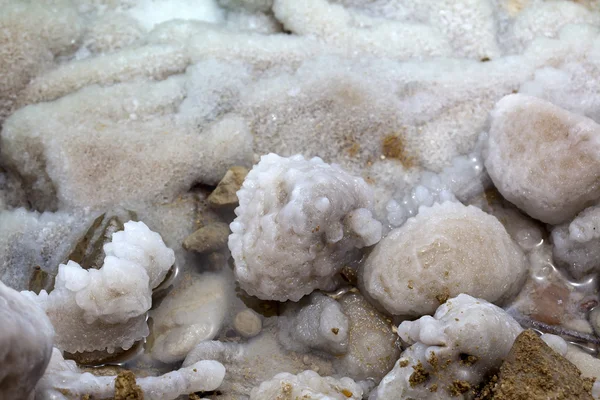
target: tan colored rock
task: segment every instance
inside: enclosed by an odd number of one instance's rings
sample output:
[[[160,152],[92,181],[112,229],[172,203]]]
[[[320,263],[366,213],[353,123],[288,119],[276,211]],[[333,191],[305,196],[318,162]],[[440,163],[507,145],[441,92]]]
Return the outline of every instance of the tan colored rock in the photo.
[[[234,327],[237,332],[244,337],[248,338],[253,337],[259,334],[262,329],[262,321],[260,317],[256,312],[251,309],[245,309],[236,314],[234,321]]]
[[[183,245],[184,249],[201,253],[207,253],[220,250],[226,246],[228,238],[230,232],[228,224],[221,222],[215,222],[199,229],[190,235],[184,240]]]
[[[241,187],[244,180],[249,171],[245,168],[240,166],[234,166],[229,169],[214,191],[208,196],[208,201],[211,206],[215,208],[233,208],[237,206],[238,200],[236,193]]]
[[[507,358],[501,368],[498,376],[498,380],[493,389],[493,400],[540,400],[579,399],[592,400],[591,391],[592,384],[591,380],[582,378],[580,370],[573,364],[553,350],[531,330],[526,330],[518,336]]]

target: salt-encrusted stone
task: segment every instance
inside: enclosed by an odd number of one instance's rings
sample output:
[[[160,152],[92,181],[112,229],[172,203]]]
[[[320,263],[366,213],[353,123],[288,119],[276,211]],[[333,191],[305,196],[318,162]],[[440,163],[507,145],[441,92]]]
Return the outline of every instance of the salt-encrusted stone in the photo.
[[[403,321],[398,328],[398,334],[410,346],[402,354],[391,372],[383,378],[380,384],[371,395],[373,400],[385,400],[395,398],[433,399],[451,399],[463,394],[476,386],[490,373],[495,373],[509,352],[515,339],[522,330],[520,326],[510,315],[500,308],[483,300],[462,294],[439,307],[433,316],[425,316],[415,321]]]
[[[349,175],[338,166],[327,164],[317,157],[307,160],[301,155],[284,158],[273,153],[262,157],[260,162],[251,170],[238,194],[240,206],[235,210],[237,217],[230,226],[232,233],[229,238],[229,247],[235,262],[235,273],[242,289],[259,298],[282,301],[289,300],[295,301],[317,289],[332,290],[335,285],[333,277],[345,264],[360,256],[360,248],[376,244],[381,237],[382,224],[371,216],[372,191],[362,178]]]
[[[592,120],[567,111],[543,100],[520,94],[506,96],[498,102],[491,114],[491,125],[485,165],[492,180],[503,196],[531,216],[546,223],[555,224],[569,220],[586,207],[592,205],[600,196],[600,126]]]
[[[527,262],[522,250],[511,238],[500,222],[494,217],[473,206],[465,206],[456,202],[447,202],[430,207],[422,207],[416,217],[410,219],[402,226],[390,232],[375,248],[366,261],[363,272],[362,281],[369,295],[392,314],[416,317],[432,312],[448,298],[465,293],[494,302],[502,302],[513,296],[523,284],[527,270]]]

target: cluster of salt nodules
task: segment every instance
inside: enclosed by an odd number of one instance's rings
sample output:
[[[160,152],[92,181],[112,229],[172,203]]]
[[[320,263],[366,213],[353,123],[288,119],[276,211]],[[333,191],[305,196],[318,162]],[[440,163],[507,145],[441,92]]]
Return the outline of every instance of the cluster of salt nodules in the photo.
[[[561,266],[567,268],[572,275],[577,278],[581,278],[587,274],[594,272],[600,265],[600,206],[593,206],[584,210],[580,213],[570,222],[555,226],[552,231],[553,251],[554,260]]]
[[[362,284],[368,295],[388,312],[395,315],[415,317],[431,313],[449,297],[464,293],[496,303],[508,300],[517,293],[526,278],[527,260],[519,246],[514,242],[498,219],[473,206],[465,206],[457,202],[446,202],[428,207],[421,207],[418,214],[399,228],[393,230],[377,244],[365,262],[362,272]]]
[[[431,207],[434,203],[442,203],[447,201],[464,202],[468,200],[473,196],[483,192],[487,186],[489,179],[483,165],[482,148],[488,138],[484,132],[479,138],[474,150],[467,155],[455,157],[450,165],[437,174],[430,171],[423,171],[420,176],[419,183],[407,193],[400,196],[395,196],[386,204],[387,220],[392,227],[399,227],[408,219],[417,215],[421,206]]]
[[[504,310],[484,300],[461,294],[440,306],[433,316],[424,316],[415,321],[403,321],[398,328],[398,334],[409,346],[401,355],[393,369],[384,377],[378,387],[371,392],[370,400],[383,400],[395,398],[432,399],[451,399],[460,396],[481,383],[490,373],[494,373],[501,365],[511,348],[515,339],[522,330],[519,324]]]
[[[36,399],[49,400],[66,400],[77,399],[87,396],[100,399],[113,398],[115,391],[115,376],[96,376],[88,372],[82,372],[73,360],[65,360],[58,349],[54,347],[50,363],[44,375],[36,388]],[[190,393],[214,390],[220,386],[225,376],[225,368],[218,361],[203,360],[189,366],[155,377],[151,376],[136,379],[136,383],[142,391],[146,400],[173,400]]]
[[[166,246],[158,233],[152,231],[142,222],[131,221],[124,224],[124,230],[112,234],[112,242],[104,245],[105,258],[101,268],[85,270],[78,264],[72,261],[59,266],[54,288],[49,294],[44,289],[37,295],[32,292],[21,292],[37,302],[46,312],[56,331],[55,346],[65,351],[74,352],[101,350],[113,351],[119,348],[128,349],[137,341],[147,336],[149,331],[146,321],[146,315],[152,304],[152,289],[160,284],[175,261],[174,252]]]
[[[335,288],[335,276],[343,266],[359,257],[361,248],[377,243],[381,239],[382,225],[372,216],[373,192],[363,179],[349,174],[336,165],[327,164],[317,157],[307,160],[301,154],[286,158],[273,154],[262,157],[249,173],[237,194],[240,205],[235,211],[237,217],[230,225],[232,233],[229,238],[229,247],[235,262],[235,273],[241,287],[250,294],[263,299],[283,301],[288,300],[296,301],[317,289],[331,290]]]
[[[40,379],[50,360],[54,330],[49,320],[42,310],[33,302],[13,289],[6,286],[0,280],[0,399],[26,399],[35,386],[36,382]]]

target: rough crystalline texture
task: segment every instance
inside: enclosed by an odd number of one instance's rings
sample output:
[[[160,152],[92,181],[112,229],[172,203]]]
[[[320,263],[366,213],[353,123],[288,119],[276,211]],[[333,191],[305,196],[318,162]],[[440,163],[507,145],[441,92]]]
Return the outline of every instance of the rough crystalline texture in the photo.
[[[504,97],[496,106],[490,115],[492,119],[485,165],[492,180],[503,196],[533,217],[550,224],[557,224],[571,219],[574,215],[597,200],[600,196],[600,126],[590,119],[569,112],[543,100],[518,94]]]
[[[594,206],[586,209],[580,213],[569,223],[562,224],[555,227],[552,231],[553,251],[554,259],[558,264],[567,268],[573,277],[580,278],[596,269],[600,266],[600,206]]]
[[[188,107],[180,114],[174,112],[186,94],[182,77],[173,77],[159,82],[151,81],[117,84],[108,87],[92,85],[53,101],[31,105],[22,108],[5,121],[0,137],[0,152],[3,163],[18,172],[30,201],[35,209],[54,209],[59,206],[104,208],[113,205],[124,207],[146,201],[162,202],[170,200],[185,191],[196,182],[216,185],[231,165],[249,165],[252,157],[252,138],[244,120],[234,115],[201,125],[189,116],[199,112],[198,108]],[[103,63],[82,69],[86,71],[104,71]],[[165,53],[159,57],[169,59],[172,55]]]
[[[363,284],[369,295],[389,312],[396,315],[417,317],[432,312],[449,297],[465,293],[494,302],[506,301],[519,290],[526,276],[527,266],[524,254],[497,219],[475,207],[453,202],[447,202],[430,207],[422,207],[416,217],[411,218],[401,227],[391,231],[375,248],[366,260],[362,277]]]
[[[409,23],[402,23],[382,18],[375,18],[364,15],[359,15],[339,5],[330,3],[326,0],[307,0],[300,2],[292,0],[275,0],[273,7],[274,14],[288,30],[300,35],[310,35],[318,38],[333,46],[384,56],[407,59],[412,57],[443,56],[451,55],[451,49],[448,41],[438,30],[425,24]]]
[[[295,375],[288,373],[282,373],[275,376],[271,380],[264,382],[258,387],[251,391],[250,400],[294,399],[317,400],[327,399],[330,400],[359,400],[363,398],[363,390],[361,386],[348,377],[337,379],[330,377],[321,377],[318,373],[308,370]]]
[[[591,393],[592,381],[584,381],[578,368],[552,349],[531,329],[523,332],[517,337],[511,350],[503,364],[498,375],[498,379],[492,389],[494,400],[530,399],[535,400],[558,399],[566,399],[593,400]]]
[[[373,245],[380,240],[382,224],[373,218],[370,209],[372,205],[372,191],[363,179],[349,175],[336,165],[328,165],[318,157],[308,160],[299,155],[287,158],[270,154],[262,157],[260,162],[251,170],[238,194],[240,206],[235,210],[237,217],[230,226],[233,233],[229,236],[229,247],[235,262],[235,273],[241,287],[249,293],[260,298],[280,301],[291,300],[295,301],[317,289],[332,289],[334,285],[334,276],[345,264],[357,258],[362,247]]]
[[[422,172],[418,184],[407,193],[395,196],[386,204],[387,217],[389,224],[394,227],[401,226],[407,219],[416,215],[421,206],[429,207],[436,203],[442,203],[446,201],[466,201],[482,193],[489,184],[489,177],[483,166],[481,152],[483,144],[487,141],[487,135],[482,134],[473,152],[465,156],[459,156],[454,158],[451,165],[445,168],[438,174],[428,171]]]
[[[404,351],[391,372],[383,378],[380,384],[372,393],[370,399],[381,400],[400,398],[425,399],[439,400],[456,398],[476,387],[488,374],[495,373],[510,350],[516,337],[522,330],[519,324],[508,314],[500,308],[483,300],[462,294],[439,307],[433,316],[425,316],[415,321],[403,321],[398,328],[398,334],[410,347]]]
[[[64,360],[60,351],[54,347],[51,361],[45,374],[36,388],[36,399],[49,400],[65,400],[78,399],[86,397],[103,399],[115,396],[115,376],[95,376],[87,372],[81,372],[73,360]],[[135,381],[144,394],[144,399],[151,400],[173,400],[182,395],[202,391],[209,391],[217,389],[221,384],[225,376],[225,369],[221,363],[215,361],[205,360],[160,376],[139,378]]]
[[[43,289],[37,297],[34,292],[23,292],[39,303],[45,310],[56,330],[55,345],[61,349],[70,352],[125,348],[131,347],[135,341],[148,335],[148,328],[145,321],[145,315],[152,305],[152,289],[160,284],[175,260],[174,252],[166,246],[159,234],[151,231],[143,222],[126,222],[124,230],[112,234],[112,241],[104,246],[105,257],[102,268],[85,270],[77,263],[70,261],[65,265],[60,264],[54,288],[49,294]]]
[[[26,399],[35,386],[36,382],[40,379],[50,360],[54,330],[49,320],[41,308],[18,292],[6,286],[0,280],[0,399]]]
[[[35,75],[53,66],[55,56],[61,56],[73,52],[79,44],[85,28],[82,18],[71,5],[69,1],[59,0],[54,2],[34,1],[12,1],[1,5],[2,11],[0,18],[0,69],[3,73],[0,77],[0,125],[11,110],[18,96],[19,91],[23,89]]]

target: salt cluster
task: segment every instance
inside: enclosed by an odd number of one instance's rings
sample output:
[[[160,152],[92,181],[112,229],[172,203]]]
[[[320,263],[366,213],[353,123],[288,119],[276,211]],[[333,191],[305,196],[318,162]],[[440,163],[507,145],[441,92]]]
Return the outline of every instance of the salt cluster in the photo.
[[[489,177],[484,169],[481,151],[487,140],[487,134],[482,134],[473,152],[465,156],[458,156],[452,160],[452,164],[437,174],[430,171],[424,171],[419,178],[419,183],[400,199],[393,198],[386,204],[387,219],[391,227],[397,227],[403,224],[407,219],[416,215],[421,206],[431,207],[435,203],[442,203],[448,201],[458,201],[467,202],[472,196],[482,193],[489,185]]]
[[[143,222],[126,222],[124,231],[115,232],[112,237],[113,241],[104,246],[105,258],[101,268],[85,270],[78,264],[72,261],[60,265],[53,290],[48,294],[44,289],[37,295],[32,292],[23,292],[45,310],[56,331],[55,346],[70,352],[100,350],[107,350],[111,352],[118,348],[128,349],[136,342],[149,334],[145,316],[152,304],[152,289],[159,285],[175,261],[173,251],[166,247],[159,234],[152,232]]]
[[[297,375],[293,375],[288,373],[284,373],[274,376],[272,380],[264,382],[257,388],[253,389],[250,395],[250,400],[266,400],[286,397],[290,398],[300,398],[308,400],[326,399],[339,400],[351,399],[358,400],[363,398],[363,389],[355,382],[349,378],[343,378],[339,380],[329,377],[322,377],[314,371],[307,370]]]
[[[235,262],[235,273],[241,287],[249,293],[263,299],[296,301],[316,289],[333,289],[335,284],[333,277],[344,265],[359,257],[359,249],[377,243],[381,237],[382,225],[372,215],[372,192],[364,180],[350,175],[337,166],[324,163],[320,158],[306,159],[300,155],[286,158],[271,154],[262,157],[260,162],[251,170],[238,194],[240,206],[235,210],[237,217],[231,224],[232,234],[229,239],[229,247]]]
[[[515,339],[522,330],[521,326],[508,314],[500,308],[483,300],[462,294],[449,300],[438,308],[433,316],[424,316],[417,320],[402,322],[398,328],[398,334],[409,346],[402,354],[391,372],[383,378],[380,384],[373,393],[372,399],[390,399],[395,397],[421,399],[450,399],[465,392],[456,392],[451,389],[459,382],[465,383],[468,388],[477,386],[489,372],[496,370],[508,354]]]
[[[117,373],[82,366],[116,366],[134,371],[147,399],[170,399],[200,396],[222,400],[296,397],[325,399],[468,398],[498,370],[522,324],[547,332],[543,339],[587,376],[600,378],[600,364],[594,356],[599,329],[600,207],[600,4],[593,0],[0,0],[0,302],[0,398],[47,399],[114,398]],[[220,203],[214,186],[227,187],[227,200]],[[590,393],[599,398],[600,383]]]

